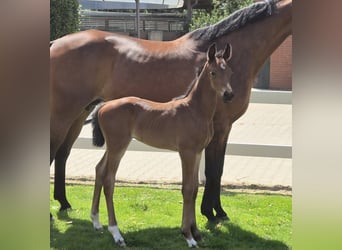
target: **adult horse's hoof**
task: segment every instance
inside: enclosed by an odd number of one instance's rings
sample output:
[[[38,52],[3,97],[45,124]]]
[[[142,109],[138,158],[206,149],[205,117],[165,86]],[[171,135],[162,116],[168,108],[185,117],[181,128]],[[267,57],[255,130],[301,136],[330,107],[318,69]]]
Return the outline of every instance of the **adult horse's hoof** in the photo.
[[[217,221],[216,215],[215,217],[213,213],[208,214],[210,213],[204,214],[203,212],[202,215],[203,215],[207,218],[208,222],[213,223]]]
[[[212,226],[214,226],[220,223],[220,220],[214,216],[214,218],[209,220],[208,218],[207,224],[209,227]]]
[[[72,209],[72,208],[70,204],[71,203],[68,203],[67,201],[63,203],[61,203],[61,207],[60,207],[59,211],[63,211],[68,209]]]
[[[216,215],[216,219],[219,221],[229,221],[230,219],[227,215],[223,215],[219,216],[221,215]]]
[[[217,219],[216,218],[213,213],[212,209],[208,210],[203,207],[205,206],[202,206],[201,209],[201,214],[205,216],[209,222],[213,222]]]

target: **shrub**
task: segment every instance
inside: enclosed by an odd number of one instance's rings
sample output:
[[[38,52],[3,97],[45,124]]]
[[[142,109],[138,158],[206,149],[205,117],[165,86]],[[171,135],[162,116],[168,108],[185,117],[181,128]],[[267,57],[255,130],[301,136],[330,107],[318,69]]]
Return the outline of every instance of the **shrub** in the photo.
[[[194,30],[201,27],[208,26],[217,22],[225,17],[226,17],[235,11],[251,4],[255,1],[251,0],[225,0],[221,1],[217,0],[213,0],[213,9],[209,11],[205,10],[194,10],[193,13],[192,22],[190,25],[190,30]]]
[[[50,40],[54,40],[58,38],[67,34],[75,32],[79,30],[80,20],[80,9],[79,4],[77,0],[50,0]]]

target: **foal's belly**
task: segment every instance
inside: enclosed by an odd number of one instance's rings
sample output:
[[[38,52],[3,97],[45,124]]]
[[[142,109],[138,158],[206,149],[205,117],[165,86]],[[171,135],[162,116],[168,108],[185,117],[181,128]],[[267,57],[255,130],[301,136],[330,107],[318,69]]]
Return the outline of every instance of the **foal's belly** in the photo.
[[[178,151],[177,141],[177,137],[170,131],[159,131],[161,130],[147,131],[146,130],[142,132],[140,131],[135,131],[132,135],[133,138],[150,146],[158,148],[170,150],[174,151]]]
[[[208,144],[212,138],[213,133],[213,129],[212,122],[200,125],[199,123],[189,122],[189,120],[185,126],[185,119],[178,119],[176,118],[167,122],[162,122],[156,123],[151,120],[143,124],[139,123],[135,126],[132,132],[132,137],[148,145],[153,147],[175,151],[178,151],[182,148],[190,148],[196,151],[200,151],[204,149]]]

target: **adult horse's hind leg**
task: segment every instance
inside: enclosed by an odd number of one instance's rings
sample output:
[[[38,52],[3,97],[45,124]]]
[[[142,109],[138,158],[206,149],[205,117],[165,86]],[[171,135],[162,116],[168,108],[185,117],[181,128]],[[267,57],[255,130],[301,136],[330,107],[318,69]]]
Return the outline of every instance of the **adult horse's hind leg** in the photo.
[[[65,184],[65,176],[66,162],[73,144],[79,135],[84,123],[84,121],[91,111],[83,111],[81,115],[76,119],[69,130],[67,135],[63,143],[59,148],[56,154],[55,159],[55,170],[54,193],[54,199],[59,201],[60,205],[61,205],[60,210],[64,210],[72,207],[71,206],[67,199],[66,195]]]
[[[187,242],[189,247],[197,247],[197,243],[196,240],[200,240],[201,238],[196,222],[195,209],[195,203],[197,195],[198,189],[198,173],[199,163],[201,158],[201,154],[187,150],[186,151],[180,150],[179,154],[181,158],[182,164],[182,185],[183,203],[182,226],[182,232]]]

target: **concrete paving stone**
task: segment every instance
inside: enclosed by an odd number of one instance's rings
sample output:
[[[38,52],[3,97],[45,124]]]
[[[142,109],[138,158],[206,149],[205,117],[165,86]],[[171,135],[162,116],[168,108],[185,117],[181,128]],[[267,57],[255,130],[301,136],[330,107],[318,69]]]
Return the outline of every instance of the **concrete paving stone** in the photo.
[[[276,185],[285,186],[292,186],[292,159],[271,158],[238,156],[226,156],[224,169],[222,177],[222,185],[257,185],[272,186]],[[176,152],[153,152],[127,151],[120,164],[117,174],[117,181],[140,183],[181,183],[181,165],[179,157]],[[104,150],[72,149],[68,165],[66,171],[67,178],[86,178],[94,181],[95,173],[95,166],[102,157]],[[55,169],[51,166],[50,173],[52,177]]]

